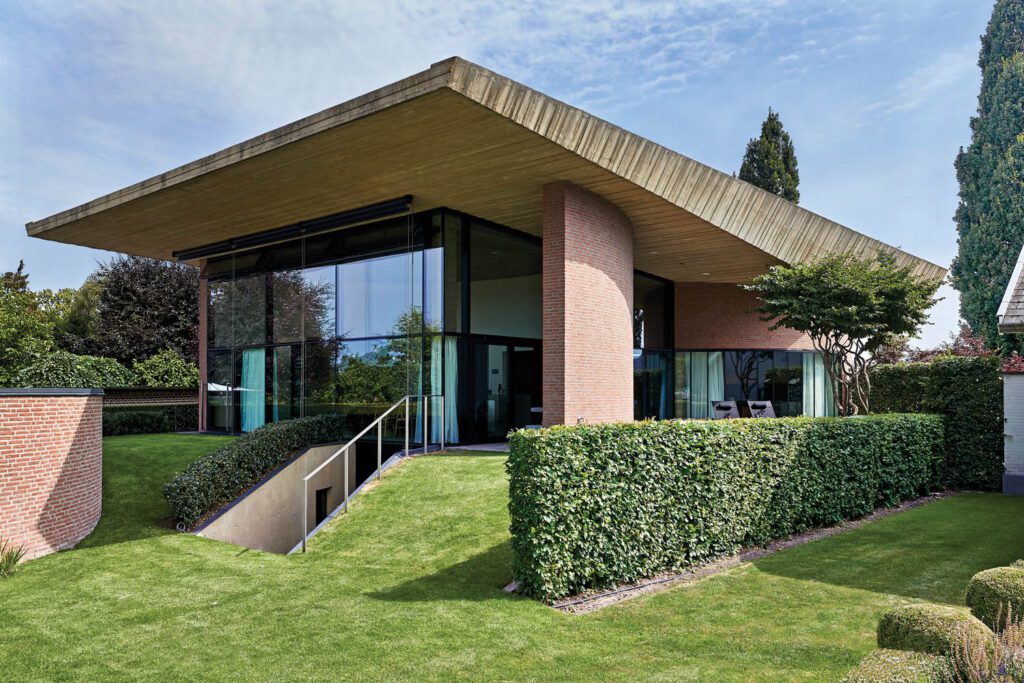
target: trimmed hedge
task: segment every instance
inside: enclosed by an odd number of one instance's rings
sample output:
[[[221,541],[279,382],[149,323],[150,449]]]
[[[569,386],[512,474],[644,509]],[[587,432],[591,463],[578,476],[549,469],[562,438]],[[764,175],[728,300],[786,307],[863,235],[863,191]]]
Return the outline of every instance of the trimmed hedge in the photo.
[[[112,436],[162,433],[186,431],[196,431],[198,427],[198,409],[196,405],[181,405],[161,406],[156,405],[143,407],[122,406],[106,407],[103,411],[103,436]]]
[[[931,681],[943,680],[943,675],[947,668],[946,659],[917,652],[880,649],[870,653],[861,660],[860,664],[843,678],[841,683],[925,683]]]
[[[959,639],[966,638],[973,642],[990,642],[994,634],[983,622],[964,610],[949,606],[930,604],[913,604],[893,608],[883,615],[877,629],[877,647],[898,650],[906,650],[937,655],[951,655]]]
[[[811,528],[833,524],[924,494],[935,485],[942,456],[942,417],[927,415],[887,415],[856,418],[796,418],[768,420],[688,421],[565,426],[513,432],[507,468],[510,476],[510,513],[515,577],[526,593],[546,600],[647,577],[666,570],[676,570],[728,554],[745,545],[759,544]]]
[[[266,424],[240,437],[229,444],[194,462],[163,487],[163,492],[176,519],[189,527],[193,526],[205,516],[231,501],[281,464],[295,451],[311,445],[341,440],[346,433],[344,415],[321,415]]]
[[[113,358],[74,354],[60,350],[38,355],[32,363],[19,371],[14,378],[14,385],[18,387],[56,387],[75,388],[120,387],[132,386],[135,382],[132,372]]]
[[[1015,567],[999,567],[983,571],[973,576],[967,587],[966,602],[971,609],[972,614],[991,628],[997,629],[1005,625],[1008,607],[1015,622],[1024,617],[1024,568]]]
[[[877,366],[872,373],[871,407],[874,413],[896,413],[917,412],[946,415],[946,462],[943,474],[945,484],[953,488],[1001,490],[1003,470],[1003,399],[1000,360],[994,357],[946,357],[927,363],[909,363]]]

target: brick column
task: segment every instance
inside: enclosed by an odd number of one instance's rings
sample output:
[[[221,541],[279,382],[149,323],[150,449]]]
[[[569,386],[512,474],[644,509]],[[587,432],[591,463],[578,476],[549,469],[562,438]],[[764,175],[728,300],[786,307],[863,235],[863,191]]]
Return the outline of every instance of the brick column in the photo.
[[[632,226],[619,209],[599,197],[565,181],[546,185],[543,191],[543,425],[574,424],[581,418],[587,422],[631,421],[633,417],[632,313],[633,257]]]

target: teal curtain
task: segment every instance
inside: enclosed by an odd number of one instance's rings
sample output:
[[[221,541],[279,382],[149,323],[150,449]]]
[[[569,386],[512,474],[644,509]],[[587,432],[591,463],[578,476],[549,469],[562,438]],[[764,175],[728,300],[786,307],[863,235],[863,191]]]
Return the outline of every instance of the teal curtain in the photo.
[[[445,362],[444,372],[445,422],[446,442],[459,443],[458,410],[457,400],[459,375],[458,370],[458,338],[448,337],[444,341],[444,350]]]
[[[443,378],[442,374],[443,366],[442,339],[439,335],[431,338],[430,371],[430,394],[439,395],[443,393]],[[440,399],[432,398],[427,400],[430,410],[430,430],[428,437],[438,442],[441,434],[442,415],[440,408]]]
[[[252,431],[265,423],[265,406],[266,400],[265,381],[266,377],[265,364],[265,348],[247,349],[242,351],[242,374],[240,388],[241,428],[243,432]]]
[[[708,353],[707,400],[705,410],[710,414],[714,402],[724,400],[725,391],[724,384],[724,359],[723,352],[717,351]]]

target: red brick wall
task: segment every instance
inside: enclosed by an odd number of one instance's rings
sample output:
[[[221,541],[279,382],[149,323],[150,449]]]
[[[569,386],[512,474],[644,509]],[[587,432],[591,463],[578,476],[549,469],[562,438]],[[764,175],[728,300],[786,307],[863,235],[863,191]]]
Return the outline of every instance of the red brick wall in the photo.
[[[756,296],[733,284],[701,283],[676,283],[675,300],[676,348],[702,350],[757,349],[788,350],[814,350],[808,335],[789,329],[768,330],[772,324],[761,321],[754,309],[759,305]]]
[[[575,424],[580,417],[589,422],[631,421],[633,417],[632,329],[633,269],[632,228],[625,216],[612,204],[572,184],[561,182],[545,186],[543,193],[543,389],[544,425]]]
[[[101,483],[102,463],[102,395],[22,395],[0,394],[0,537],[16,546],[23,546],[29,559],[74,546],[92,531],[100,517],[102,497]]]
[[[127,388],[106,388],[103,398],[103,406],[137,406],[141,407],[152,406],[183,405],[196,404],[200,393],[198,389],[161,389],[137,387],[129,387]]]

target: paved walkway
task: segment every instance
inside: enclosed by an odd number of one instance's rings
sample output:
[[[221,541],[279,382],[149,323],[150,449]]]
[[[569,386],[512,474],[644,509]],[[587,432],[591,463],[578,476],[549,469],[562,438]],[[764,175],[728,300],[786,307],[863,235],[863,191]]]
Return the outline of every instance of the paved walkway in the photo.
[[[454,451],[476,451],[499,452],[509,452],[509,445],[506,441],[501,443],[481,444],[477,444],[461,446],[451,446],[447,448],[447,450]]]

